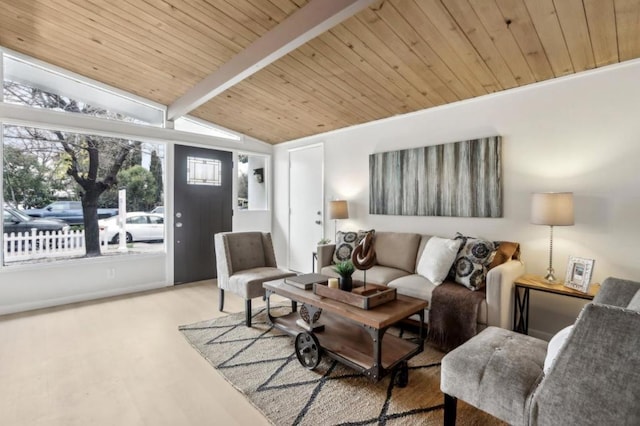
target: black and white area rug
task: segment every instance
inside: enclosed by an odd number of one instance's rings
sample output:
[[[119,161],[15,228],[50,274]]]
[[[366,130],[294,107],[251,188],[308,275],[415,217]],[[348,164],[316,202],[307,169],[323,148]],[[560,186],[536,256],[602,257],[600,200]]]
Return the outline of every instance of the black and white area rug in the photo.
[[[324,355],[317,369],[310,371],[299,364],[294,352],[293,339],[268,325],[264,308],[254,310],[253,327],[248,329],[244,324],[244,312],[178,327],[188,342],[221,374],[275,425],[441,425],[443,421],[443,394],[439,391],[440,363],[443,354],[427,346],[424,352],[409,360],[409,384],[403,388],[395,386],[392,374],[373,384],[362,375]],[[501,423],[492,417],[459,401],[458,408],[457,425],[488,425]],[[289,311],[288,307],[277,308]]]

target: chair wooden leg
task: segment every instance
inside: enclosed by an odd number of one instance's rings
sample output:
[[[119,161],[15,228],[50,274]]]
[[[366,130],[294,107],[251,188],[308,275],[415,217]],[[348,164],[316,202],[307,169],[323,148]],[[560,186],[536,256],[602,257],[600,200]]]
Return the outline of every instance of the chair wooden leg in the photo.
[[[223,289],[219,289],[219,311],[223,311],[224,305],[224,291]]]
[[[249,327],[251,327],[252,312],[251,303],[251,299],[246,299],[248,300],[245,300],[246,321],[246,326]]]
[[[444,393],[444,422],[443,422],[445,426],[455,426],[456,420],[457,398]]]

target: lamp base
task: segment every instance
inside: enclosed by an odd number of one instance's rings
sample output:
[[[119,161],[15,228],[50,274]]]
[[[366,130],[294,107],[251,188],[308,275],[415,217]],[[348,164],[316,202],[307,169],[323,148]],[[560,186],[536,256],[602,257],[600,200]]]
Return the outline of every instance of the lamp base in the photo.
[[[553,267],[552,269],[551,267],[547,269],[547,275],[545,276],[545,280],[549,282],[555,282],[556,280],[556,278],[554,274],[555,273]]]

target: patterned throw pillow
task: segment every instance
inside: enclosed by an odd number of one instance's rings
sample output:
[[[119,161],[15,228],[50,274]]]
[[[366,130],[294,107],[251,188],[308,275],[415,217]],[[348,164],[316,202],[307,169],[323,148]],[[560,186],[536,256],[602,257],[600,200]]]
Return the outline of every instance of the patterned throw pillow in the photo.
[[[336,246],[334,252],[333,261],[334,265],[347,260],[350,260],[354,249],[364,238],[369,232],[374,233],[374,230],[367,231],[361,230],[357,232],[348,232],[338,231],[336,238]]]
[[[457,233],[455,239],[462,241],[459,251],[450,271],[450,276],[458,283],[463,285],[472,290],[477,290],[485,286],[486,281],[487,267],[491,263],[496,252],[496,247],[494,242],[489,241],[467,236]]]

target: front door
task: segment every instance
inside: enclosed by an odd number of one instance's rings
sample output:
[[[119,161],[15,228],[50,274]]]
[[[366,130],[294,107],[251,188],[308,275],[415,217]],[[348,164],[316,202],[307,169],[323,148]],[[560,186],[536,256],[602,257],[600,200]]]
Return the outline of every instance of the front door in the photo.
[[[289,253],[289,269],[299,272],[311,272],[313,261],[312,253],[316,251],[318,243],[323,236],[323,145],[314,145],[294,150],[289,152],[290,170],[289,184],[290,188]]]
[[[180,145],[175,145],[174,220],[174,283],[177,284],[213,278],[217,277],[214,245],[214,233],[232,231],[232,153],[228,152]]]

